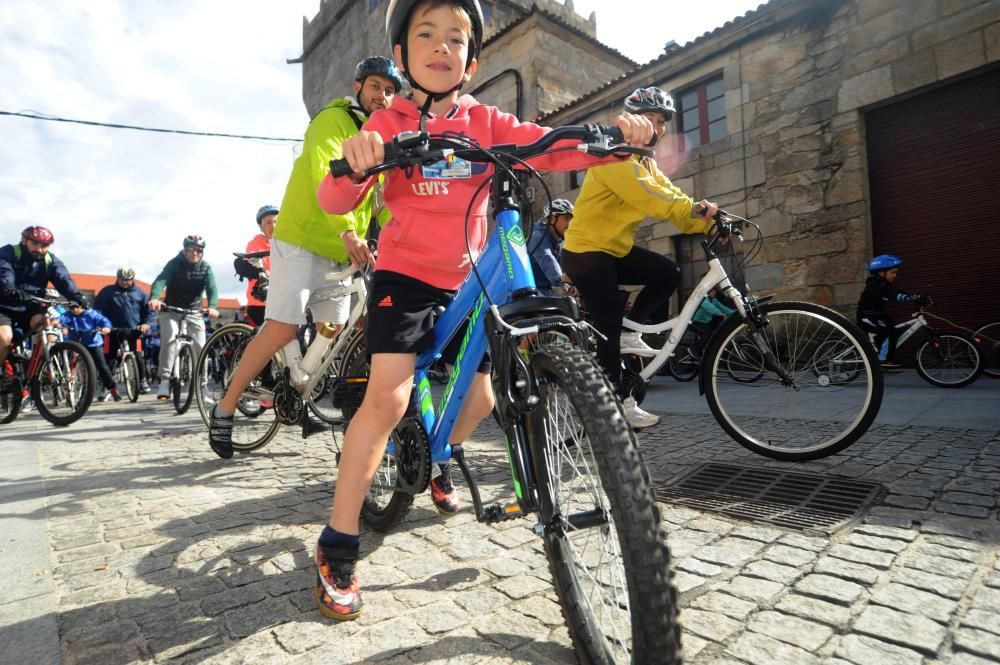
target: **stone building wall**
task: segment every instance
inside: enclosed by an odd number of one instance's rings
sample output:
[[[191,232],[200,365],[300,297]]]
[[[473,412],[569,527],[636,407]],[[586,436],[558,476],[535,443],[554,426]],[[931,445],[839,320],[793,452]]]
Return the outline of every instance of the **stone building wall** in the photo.
[[[350,94],[354,68],[357,62],[370,55],[392,55],[384,33],[387,0],[321,0],[319,11],[313,19],[303,19],[303,52],[299,59],[303,65],[303,98],[310,116],[314,115],[333,98]],[[559,38],[571,38],[578,43],[575,51],[567,50],[565,54],[579,58],[592,52],[602,60],[609,58],[617,69],[590,67],[593,55],[576,60],[585,70],[594,72],[595,86],[604,80],[601,76],[615,76],[636,65],[619,53],[616,58],[611,49],[601,49],[558,25],[553,18],[592,39],[596,34],[596,18],[594,14],[586,19],[576,14],[571,0],[564,3],[553,0],[481,0],[487,16],[485,62],[509,63],[511,57],[523,63],[547,57],[543,51],[507,53],[508,45],[514,42],[503,35],[492,44],[491,37],[511,24],[527,17],[542,16],[549,17],[545,29],[564,32]],[[563,93],[557,92],[548,103],[536,104],[535,109],[549,109],[577,97],[592,88],[576,87]],[[471,87],[491,77],[492,73],[481,69]],[[542,80],[543,85],[555,84],[559,77],[549,77]],[[523,49],[525,40],[511,44],[514,49]],[[537,35],[527,40],[535,43],[541,38]],[[564,60],[563,65],[573,64],[574,60]]]
[[[864,109],[1000,61],[1000,3],[993,0],[946,0],[914,2],[903,0],[773,0],[758,11],[661,58],[565,108],[541,118],[547,124],[608,120],[617,112],[625,95],[637,86],[655,84],[674,93],[721,71],[726,87],[727,138],[693,149],[671,179],[694,198],[707,198],[759,222],[766,236],[765,249],[748,276],[753,289],[777,292],[782,298],[800,298],[852,312],[866,275],[863,267],[872,253],[864,132]],[[639,241],[657,252],[674,253],[676,230],[670,224],[647,222],[640,228]],[[551,177],[555,195],[576,196],[564,175]]]

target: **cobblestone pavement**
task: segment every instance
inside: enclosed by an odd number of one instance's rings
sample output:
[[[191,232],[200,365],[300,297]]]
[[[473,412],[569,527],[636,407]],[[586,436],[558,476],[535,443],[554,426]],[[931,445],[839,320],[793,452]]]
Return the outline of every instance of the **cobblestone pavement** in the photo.
[[[101,405],[70,429],[51,429],[32,415],[7,430],[37,440],[42,478],[5,480],[44,492],[44,508],[29,517],[47,523],[50,562],[24,561],[22,571],[2,570],[3,575],[52,576],[63,665],[131,663],[575,663],[538,540],[524,520],[482,527],[468,510],[447,521],[436,514],[427,496],[419,497],[406,522],[392,534],[363,533],[360,570],[367,611],[356,623],[331,624],[315,610],[310,554],[332,497],[334,444],[328,434],[305,440],[285,432],[263,450],[224,462],[210,453],[196,415],[179,418],[145,399],[136,405]],[[844,453],[823,461],[784,467],[882,483],[888,491],[862,520],[828,537],[739,522],[688,508],[662,505],[680,591],[686,660],[697,665],[947,663],[966,665],[1000,663],[1000,533],[997,488],[1000,484],[1000,436],[994,431],[878,426]],[[655,478],[666,480],[708,461],[767,467],[783,466],[742,450],[705,414],[667,415],[661,425],[640,435],[645,457]],[[483,426],[467,447],[469,462],[482,474],[485,495],[499,493],[507,469],[496,429]],[[29,625],[0,621],[0,662],[7,637],[33,628]]]

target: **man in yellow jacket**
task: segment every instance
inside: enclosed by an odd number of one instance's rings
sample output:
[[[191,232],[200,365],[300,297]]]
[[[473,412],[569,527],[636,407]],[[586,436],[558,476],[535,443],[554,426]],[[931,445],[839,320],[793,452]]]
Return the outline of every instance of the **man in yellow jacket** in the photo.
[[[597,341],[597,357],[622,399],[628,421],[636,429],[655,425],[659,418],[640,409],[634,399],[622,392],[621,351],[644,354],[652,352],[635,332],[622,332],[622,305],[618,293],[619,285],[643,285],[631,310],[630,318],[640,324],[658,323],[650,320],[680,284],[679,268],[670,258],[634,245],[634,232],[646,216],[669,221],[686,233],[705,233],[719,207],[707,201],[696,203],[668,180],[651,158],[637,156],[625,161],[593,168],[588,171],[576,203],[573,223],[566,232],[561,258],[563,268],[578,290],[599,331],[606,339]],[[636,90],[625,99],[626,112],[648,116],[661,139],[675,110],[672,97],[657,87]]]
[[[296,363],[299,358],[297,329],[306,323],[306,304],[313,291],[337,285],[325,280],[326,273],[342,270],[349,262],[358,265],[374,260],[364,239],[375,210],[374,193],[370,192],[355,210],[345,215],[328,215],[318,205],[315,192],[329,169],[330,161],[341,157],[344,140],[356,135],[372,112],[386,108],[403,84],[402,77],[392,60],[376,55],[361,61],[355,69],[354,96],[334,100],[314,117],[306,130],[302,152],[295,162],[286,189],[272,241],[270,278],[264,323],[243,354],[224,397],[212,410],[209,427],[209,444],[221,458],[233,457],[232,431],[237,403],[246,387],[265,367],[274,353],[285,347],[287,361]],[[341,327],[347,322],[350,307],[349,296],[315,305],[312,313],[316,322],[329,322]],[[310,422],[306,417],[303,433]]]

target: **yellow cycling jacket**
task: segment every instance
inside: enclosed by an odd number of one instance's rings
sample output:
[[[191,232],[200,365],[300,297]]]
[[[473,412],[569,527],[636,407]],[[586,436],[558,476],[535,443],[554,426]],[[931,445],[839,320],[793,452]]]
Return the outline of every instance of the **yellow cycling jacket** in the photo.
[[[700,217],[692,217],[694,201],[673,184],[660,170],[652,159],[636,156],[631,159],[589,169],[574,207],[574,217],[565,235],[563,249],[576,253],[599,251],[621,258],[632,250],[635,230],[645,217],[668,220],[685,233],[705,233],[712,223]]]
[[[319,207],[315,192],[329,170],[329,161],[342,157],[342,143],[359,132],[354,116],[362,123],[368,119],[352,98],[342,98],[334,100],[314,117],[307,127],[301,154],[295,161],[282,202],[274,234],[275,238],[341,263],[347,263],[348,259],[340,234],[352,228],[359,237],[364,237],[375,209],[375,194],[372,190],[351,213],[343,215],[329,215]]]

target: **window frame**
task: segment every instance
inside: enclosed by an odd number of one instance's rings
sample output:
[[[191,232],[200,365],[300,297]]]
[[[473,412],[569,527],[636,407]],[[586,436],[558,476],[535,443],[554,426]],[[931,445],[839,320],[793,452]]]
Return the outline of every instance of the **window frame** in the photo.
[[[728,134],[725,126],[727,115],[725,105],[725,96],[726,92],[724,75],[720,72],[679,90],[676,97],[680,104],[677,115],[678,135],[682,137],[686,149],[694,149],[724,139]],[[695,128],[686,128],[684,120],[685,113],[692,109],[684,107],[682,100],[692,93],[696,95],[696,105],[698,121],[697,125],[699,141],[697,145],[689,145],[688,134]],[[718,100],[723,100],[722,116],[709,119],[709,104]],[[723,123],[724,132],[722,136],[712,140],[711,135],[711,126],[719,122]],[[721,94],[708,99],[708,87],[717,83],[721,83]]]

